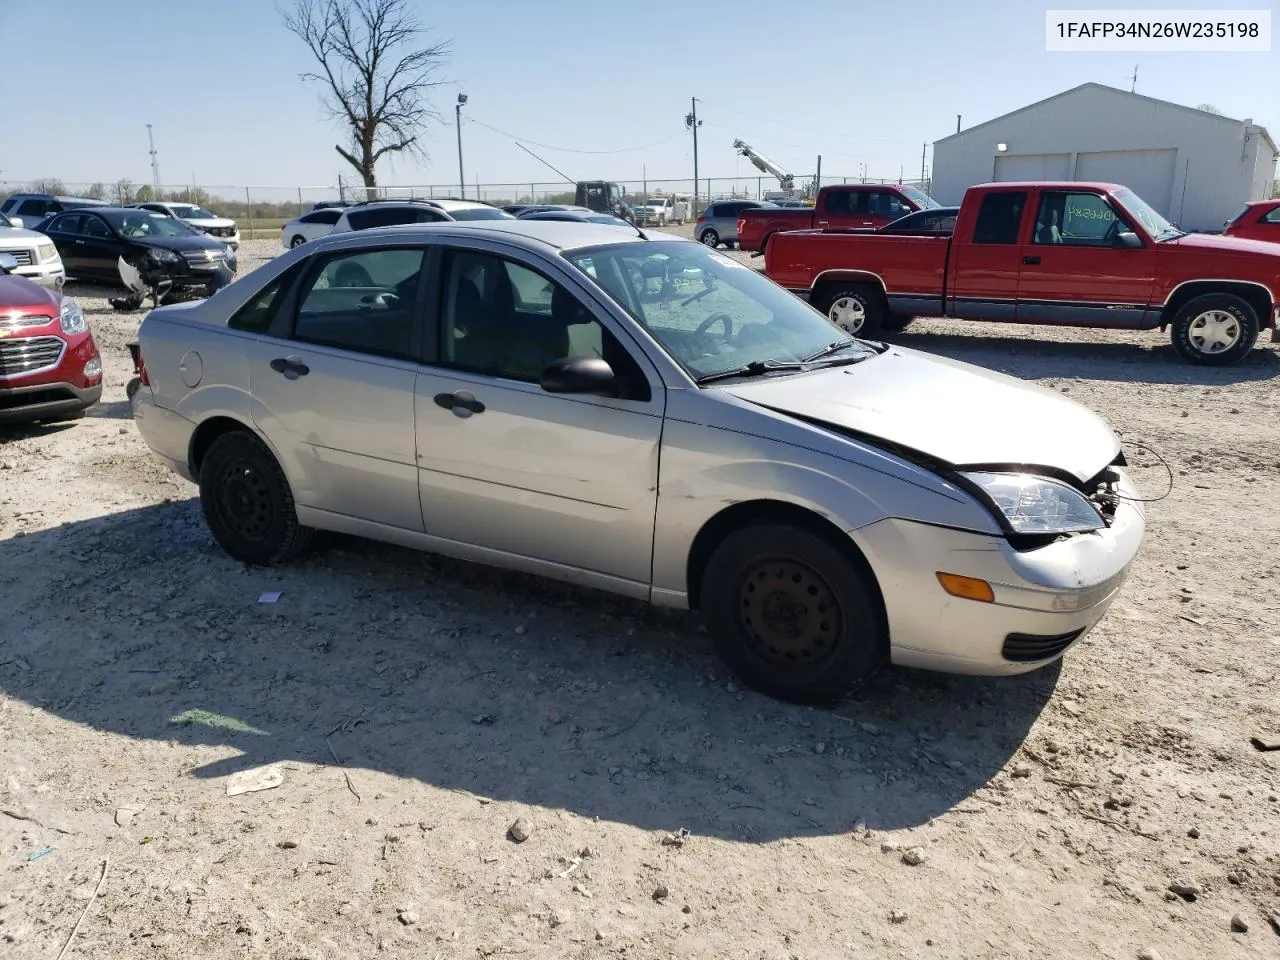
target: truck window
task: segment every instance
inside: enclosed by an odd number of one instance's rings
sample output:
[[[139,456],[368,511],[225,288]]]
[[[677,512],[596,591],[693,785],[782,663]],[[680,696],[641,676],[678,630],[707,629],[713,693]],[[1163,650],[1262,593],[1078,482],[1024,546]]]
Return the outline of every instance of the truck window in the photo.
[[[978,244],[1017,244],[1020,221],[1027,197],[1025,192],[1002,191],[989,193],[984,196],[981,203],[974,232],[973,243]]]
[[[864,213],[866,209],[866,193],[860,191],[832,190],[827,193],[824,202],[823,208],[825,212],[834,214],[853,215]]]
[[[1101,195],[1090,193],[1051,192],[1042,194],[1036,219],[1033,244],[1057,244],[1083,246],[1109,246],[1116,231],[1130,228]]]

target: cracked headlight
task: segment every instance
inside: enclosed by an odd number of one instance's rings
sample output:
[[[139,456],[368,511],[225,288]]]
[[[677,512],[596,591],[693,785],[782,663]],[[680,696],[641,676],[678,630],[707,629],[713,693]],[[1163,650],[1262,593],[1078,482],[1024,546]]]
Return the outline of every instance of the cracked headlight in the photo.
[[[966,472],[961,475],[978,487],[1008,526],[1017,534],[1060,534],[1093,531],[1103,528],[1105,523],[1100,513],[1081,492],[1063,482],[1027,474],[979,472]]]

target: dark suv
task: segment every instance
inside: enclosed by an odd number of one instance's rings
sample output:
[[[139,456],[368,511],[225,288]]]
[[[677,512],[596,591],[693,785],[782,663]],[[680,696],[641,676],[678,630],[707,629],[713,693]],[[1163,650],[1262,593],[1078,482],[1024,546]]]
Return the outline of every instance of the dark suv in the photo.
[[[778,206],[772,202],[741,199],[712,201],[697,218],[695,229],[695,238],[702,243],[713,248],[723,243],[729,249],[737,244],[737,220],[741,212],[746,209]]]

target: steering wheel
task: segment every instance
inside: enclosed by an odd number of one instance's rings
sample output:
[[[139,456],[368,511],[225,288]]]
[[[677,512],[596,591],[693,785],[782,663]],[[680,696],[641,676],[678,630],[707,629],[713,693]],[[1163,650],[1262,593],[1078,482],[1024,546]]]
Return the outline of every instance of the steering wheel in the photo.
[[[706,337],[709,330],[717,321],[723,325],[723,338],[727,343],[733,336],[733,320],[727,313],[719,312],[709,316],[700,323],[695,332],[695,337],[699,339]]]
[[[1102,239],[1105,244],[1113,244],[1117,235],[1121,232],[1123,228],[1120,220],[1117,218],[1112,220]]]

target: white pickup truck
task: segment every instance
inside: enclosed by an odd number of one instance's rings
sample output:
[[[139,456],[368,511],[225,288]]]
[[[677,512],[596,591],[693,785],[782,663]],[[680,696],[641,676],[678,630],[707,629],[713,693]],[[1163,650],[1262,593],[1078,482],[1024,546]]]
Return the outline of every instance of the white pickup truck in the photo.
[[[663,226],[673,223],[683,223],[688,216],[688,204],[679,204],[674,198],[667,196],[649,198],[642,204],[633,206],[634,213],[638,224]]]

